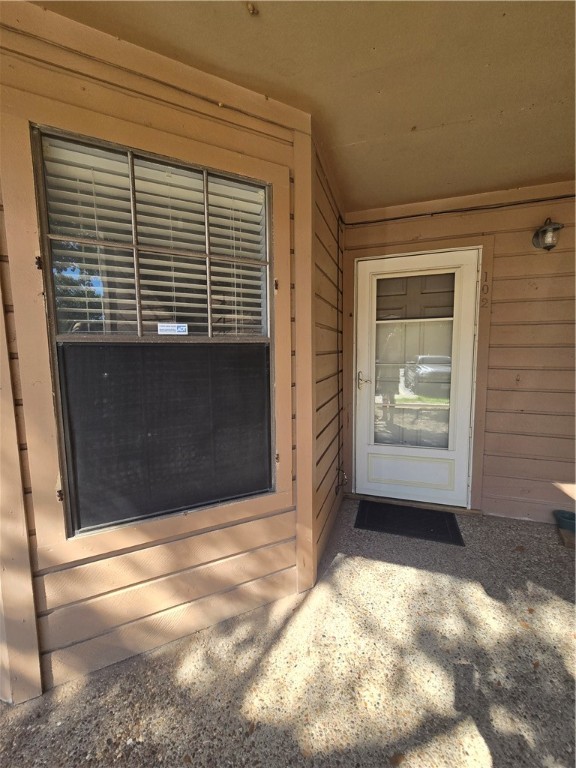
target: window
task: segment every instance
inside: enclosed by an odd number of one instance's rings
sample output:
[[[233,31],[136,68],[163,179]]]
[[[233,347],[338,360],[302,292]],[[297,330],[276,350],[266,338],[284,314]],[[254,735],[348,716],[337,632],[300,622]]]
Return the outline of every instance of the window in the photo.
[[[268,198],[266,185],[108,145],[35,130],[43,235],[49,269],[45,270],[60,411],[67,498],[72,532],[90,529],[272,491],[271,378],[268,290],[270,261],[267,230]]]

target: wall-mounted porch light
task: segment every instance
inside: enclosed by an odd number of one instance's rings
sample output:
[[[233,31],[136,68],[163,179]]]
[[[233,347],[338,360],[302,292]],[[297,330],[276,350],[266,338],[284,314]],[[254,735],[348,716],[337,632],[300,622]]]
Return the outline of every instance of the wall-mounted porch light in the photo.
[[[558,233],[564,226],[563,224],[552,222],[550,218],[547,218],[544,224],[535,231],[532,240],[532,242],[535,248],[544,249],[548,251],[552,250],[558,244]]]

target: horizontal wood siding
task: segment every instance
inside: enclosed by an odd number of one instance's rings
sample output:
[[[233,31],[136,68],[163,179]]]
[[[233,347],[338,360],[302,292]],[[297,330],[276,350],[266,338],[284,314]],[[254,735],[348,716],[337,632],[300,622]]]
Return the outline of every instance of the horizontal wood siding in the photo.
[[[190,568],[149,581],[136,583],[132,580],[128,587],[53,610],[40,618],[39,628],[43,649],[50,651],[77,643],[139,618],[201,598],[294,566],[294,541],[259,548],[228,558],[224,567],[222,557],[215,562]]]
[[[320,158],[316,155],[313,220],[314,224],[314,330],[315,352],[314,360],[315,392],[315,484],[313,501],[314,517],[314,535],[317,557],[321,557],[340,505],[343,493],[343,374],[342,358],[343,340],[342,306],[342,231],[340,214],[325,171]]]
[[[162,545],[36,577],[35,584],[39,617],[38,624],[44,674],[48,684],[56,684],[159,645],[211,624],[213,615],[218,621],[287,595],[296,590],[295,571],[294,511],[260,521],[253,521]],[[243,594],[250,596],[247,602],[242,599]],[[241,596],[237,604],[234,596]]]
[[[101,594],[128,588],[133,584],[151,580],[209,562],[215,562],[236,554],[293,538],[294,512],[288,512],[276,516],[218,529],[157,546],[153,546],[117,556],[104,558],[88,563],[37,576],[35,582],[38,610],[49,611],[68,604],[86,600]]]
[[[552,217],[565,224],[558,247],[550,253],[535,250],[530,243],[534,227],[495,232],[492,309],[488,382],[486,431],[491,440],[486,442],[483,487],[483,510],[488,513],[552,522],[552,509],[573,507],[573,503],[561,486],[574,482],[574,203],[562,206]],[[542,221],[549,215],[550,205],[540,206]]]
[[[81,643],[42,655],[42,667],[45,684],[50,687],[63,683],[73,678],[114,663],[188,635],[224,620],[254,609],[296,591],[296,575],[294,567],[237,586],[226,591],[147,616]]]
[[[296,335],[311,331],[295,313],[298,295],[295,261],[298,201],[310,198],[310,184],[298,179],[293,169],[311,164],[309,115],[31,6],[24,5],[3,12],[2,63],[2,124],[5,137],[18,135],[23,163],[20,174],[8,163],[13,235],[0,249],[0,265],[11,379],[21,477],[12,475],[14,486],[25,500],[34,592],[31,636],[36,637],[36,619],[44,689],[167,642],[292,593],[297,589],[295,485],[297,450],[296,418],[298,382],[310,382],[314,372],[295,365]],[[91,125],[105,138],[128,135],[132,146],[170,147],[170,156],[182,159],[197,155],[203,165],[274,181],[273,207],[283,215],[273,219],[274,276],[282,275],[274,291],[276,328],[286,328],[275,347],[278,372],[275,393],[281,428],[277,427],[276,492],[256,498],[69,539],[64,535],[63,510],[56,498],[57,461],[51,387],[44,343],[37,356],[39,339],[46,339],[40,274],[33,265],[38,249],[28,130],[29,121],[89,135]],[[331,285],[339,286],[338,253],[327,239],[329,253],[318,254],[319,266]],[[339,336],[338,299],[326,294],[333,307],[324,306],[323,327]],[[329,343],[332,349],[319,378],[341,377],[337,340]],[[319,417],[324,441],[337,413],[327,409]],[[27,254],[16,255],[21,231],[28,240]],[[301,225],[312,235],[309,204]],[[289,376],[293,394],[290,420],[284,417],[290,408]],[[310,500],[316,490],[310,484],[306,494]],[[313,527],[311,504],[305,510]],[[4,650],[0,660],[10,665]]]
[[[480,317],[480,332],[488,337],[485,364],[480,358],[477,374],[477,394],[485,403],[477,417],[476,450],[480,445],[481,457],[476,456],[475,467],[480,467],[480,476],[472,479],[480,489],[478,506],[484,513],[549,522],[553,522],[552,511],[556,508],[573,509],[574,451],[574,184],[566,184],[532,189],[523,202],[521,189],[516,192],[515,201],[508,193],[498,193],[503,202],[491,208],[489,196],[483,196],[484,207],[475,208],[471,199],[459,206],[457,200],[449,202],[456,212],[425,215],[423,204],[418,205],[418,215],[411,217],[409,207],[405,207],[397,219],[390,208],[379,222],[376,212],[354,214],[346,230],[346,262],[359,258],[489,243],[494,260],[483,269],[489,313]],[[549,217],[564,224],[557,248],[550,253],[532,247],[532,232]]]

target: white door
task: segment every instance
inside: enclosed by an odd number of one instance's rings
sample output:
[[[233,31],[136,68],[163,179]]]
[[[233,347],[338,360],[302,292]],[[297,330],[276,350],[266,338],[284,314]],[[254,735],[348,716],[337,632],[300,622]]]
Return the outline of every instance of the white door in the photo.
[[[472,426],[471,413],[475,350],[475,331],[479,253],[477,248],[361,261],[357,264],[356,287],[356,412],[355,491],[362,494],[458,506],[469,507],[469,475]]]

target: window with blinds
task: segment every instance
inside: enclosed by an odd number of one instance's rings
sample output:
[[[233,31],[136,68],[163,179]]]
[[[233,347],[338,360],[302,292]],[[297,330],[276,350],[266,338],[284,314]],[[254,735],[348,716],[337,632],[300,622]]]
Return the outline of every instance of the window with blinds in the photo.
[[[268,267],[265,187],[199,169],[182,167],[128,151],[93,146],[56,136],[43,135],[42,146],[48,225],[58,334],[110,334],[155,335],[168,324],[178,324],[180,335],[212,336],[268,336],[267,299]]]
[[[271,390],[268,287],[270,266],[267,228],[268,206],[266,185],[118,147],[34,129],[46,270],[64,459],[71,533],[272,491]]]

